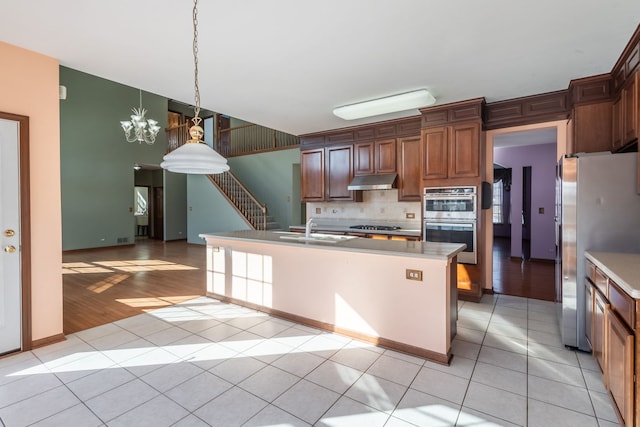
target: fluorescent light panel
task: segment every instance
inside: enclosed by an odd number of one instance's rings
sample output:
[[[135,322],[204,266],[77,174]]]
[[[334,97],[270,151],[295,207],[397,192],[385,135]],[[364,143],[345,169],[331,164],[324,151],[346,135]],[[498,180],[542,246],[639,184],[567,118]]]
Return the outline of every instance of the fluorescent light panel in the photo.
[[[425,89],[414,91],[382,98],[371,100],[349,105],[338,107],[333,110],[334,115],[346,120],[351,120],[413,109],[425,107],[434,104],[437,100]]]

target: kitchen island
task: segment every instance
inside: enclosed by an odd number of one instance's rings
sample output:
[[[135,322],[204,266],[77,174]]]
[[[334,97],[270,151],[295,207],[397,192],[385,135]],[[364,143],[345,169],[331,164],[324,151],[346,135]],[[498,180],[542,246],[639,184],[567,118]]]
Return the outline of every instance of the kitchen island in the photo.
[[[407,241],[375,240],[355,237],[313,234],[308,238],[298,233],[244,230],[200,235],[207,241],[207,294],[211,297],[253,308],[276,316],[339,333],[442,363],[448,363],[451,356],[451,341],[456,331],[457,305],[456,272],[457,254],[465,248],[463,244],[441,244]]]

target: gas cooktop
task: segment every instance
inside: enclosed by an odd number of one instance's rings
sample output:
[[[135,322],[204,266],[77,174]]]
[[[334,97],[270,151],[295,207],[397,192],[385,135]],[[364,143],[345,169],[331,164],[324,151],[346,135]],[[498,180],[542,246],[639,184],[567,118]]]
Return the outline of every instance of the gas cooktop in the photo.
[[[355,226],[351,226],[348,228],[355,229],[364,230],[385,231],[392,231],[401,229],[401,227],[397,226],[374,225],[353,225]]]

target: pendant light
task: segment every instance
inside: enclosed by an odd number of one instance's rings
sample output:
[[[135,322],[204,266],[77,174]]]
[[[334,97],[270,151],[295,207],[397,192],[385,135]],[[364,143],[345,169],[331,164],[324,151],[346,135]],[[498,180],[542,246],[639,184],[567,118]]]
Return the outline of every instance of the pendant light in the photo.
[[[159,165],[170,172],[190,174],[217,174],[230,170],[226,159],[205,143],[202,139],[204,132],[200,124],[202,120],[199,116],[200,110],[200,96],[198,80],[198,59],[197,55],[198,51],[197,38],[197,8],[198,0],[194,0],[193,15],[193,27],[194,35],[193,40],[194,76],[195,102],[193,124],[189,131],[190,139],[184,144],[163,157],[164,161]]]

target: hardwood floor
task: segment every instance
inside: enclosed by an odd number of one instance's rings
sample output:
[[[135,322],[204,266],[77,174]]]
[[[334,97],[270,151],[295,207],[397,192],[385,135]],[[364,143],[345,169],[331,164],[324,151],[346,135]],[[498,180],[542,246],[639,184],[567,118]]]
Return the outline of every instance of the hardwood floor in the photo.
[[[555,262],[535,261],[512,258],[510,254],[510,239],[497,237],[494,239],[493,254],[493,284],[494,292],[507,295],[518,296],[549,301],[555,301]]]
[[[68,334],[136,315],[152,309],[170,305],[205,294],[206,282],[205,268],[206,270],[205,246],[189,244],[184,241],[163,242],[155,240],[146,239],[136,241],[135,245],[112,248],[83,250],[63,253],[64,334]]]

